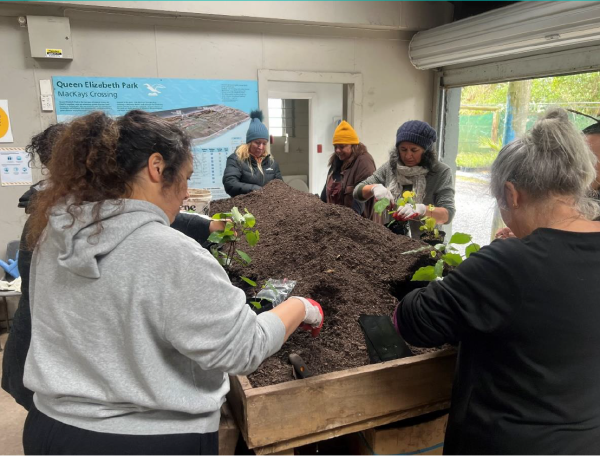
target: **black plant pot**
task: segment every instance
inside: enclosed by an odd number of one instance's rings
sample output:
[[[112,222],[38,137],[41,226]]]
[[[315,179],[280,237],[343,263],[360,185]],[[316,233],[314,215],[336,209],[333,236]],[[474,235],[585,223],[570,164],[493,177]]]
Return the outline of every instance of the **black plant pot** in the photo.
[[[444,242],[445,235],[445,231],[439,231],[439,237],[434,239],[433,234],[429,233],[422,233],[420,239],[421,241],[433,246]]]
[[[272,302],[266,299],[254,298],[247,298],[246,302],[254,312],[258,315],[266,311],[272,310],[273,306]],[[260,308],[258,308],[251,302],[258,302],[260,306]]]
[[[409,232],[409,227],[408,222],[404,221],[399,221],[395,220],[386,226],[394,233],[400,235],[408,236]]]

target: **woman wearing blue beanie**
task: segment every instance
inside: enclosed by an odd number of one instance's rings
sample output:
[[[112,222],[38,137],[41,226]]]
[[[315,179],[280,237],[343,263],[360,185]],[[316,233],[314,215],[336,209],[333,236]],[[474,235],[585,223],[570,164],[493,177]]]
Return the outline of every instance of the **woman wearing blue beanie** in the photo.
[[[242,194],[246,194],[259,189],[274,179],[283,179],[278,165],[268,151],[269,134],[267,128],[262,122],[263,116],[262,111],[256,110],[250,113],[251,121],[246,137],[246,143],[238,147],[235,152],[228,157],[224,173],[223,180],[225,191],[232,197]]]
[[[434,217],[438,225],[450,223],[455,213],[454,188],[451,170],[448,166],[438,161],[435,149],[437,133],[427,122],[412,120],[401,125],[397,132],[395,148],[391,151],[388,162],[376,170],[374,174],[356,186],[353,195],[358,201],[366,201],[373,197],[377,200],[386,198],[394,202],[406,191],[416,192],[414,207],[408,204],[398,210],[395,215],[396,220],[409,222],[411,237],[418,239],[420,235],[419,227],[421,224],[419,220],[424,216]],[[392,229],[399,234],[407,234],[404,228],[406,224],[401,223]],[[389,215],[385,214],[384,224],[389,222]]]

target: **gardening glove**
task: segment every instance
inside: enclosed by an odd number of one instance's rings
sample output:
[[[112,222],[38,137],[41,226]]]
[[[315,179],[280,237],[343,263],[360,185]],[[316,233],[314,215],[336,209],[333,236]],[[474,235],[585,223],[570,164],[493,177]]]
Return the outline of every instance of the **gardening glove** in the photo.
[[[317,337],[321,330],[324,319],[323,311],[319,303],[311,299],[295,296],[290,297],[295,298],[303,302],[305,309],[305,316],[302,324],[298,328],[311,332],[312,337]]]
[[[401,207],[393,214],[395,219],[399,221],[405,221],[421,217],[425,215],[427,208],[426,204],[417,204],[413,207],[411,204],[407,204]]]
[[[20,275],[18,269],[18,251],[15,260],[11,259],[8,260],[8,263],[4,262],[5,261],[0,260],[0,266],[4,269],[6,273],[15,278],[19,278]]]
[[[393,204],[394,202],[394,198],[392,194],[386,187],[381,184],[376,184],[371,190],[373,195],[376,200],[380,200],[386,198]]]

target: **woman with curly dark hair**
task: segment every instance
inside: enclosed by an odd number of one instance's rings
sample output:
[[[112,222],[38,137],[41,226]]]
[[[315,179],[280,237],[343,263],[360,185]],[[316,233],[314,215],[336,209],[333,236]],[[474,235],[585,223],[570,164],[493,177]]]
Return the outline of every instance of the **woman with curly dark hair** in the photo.
[[[226,273],[210,253],[188,237],[170,228],[187,193],[187,182],[193,171],[189,138],[173,124],[143,111],[132,111],[116,120],[98,112],[73,120],[56,145],[50,163],[50,183],[37,199],[28,240],[35,247],[31,270],[32,337],[25,367],[25,385],[36,394],[25,424],[23,439],[25,454],[217,454],[220,408],[229,389],[228,374],[246,374],[255,370],[265,358],[275,353],[299,325],[315,334],[324,320],[318,303],[294,296],[270,311],[257,316],[246,303],[245,293],[232,285]]]

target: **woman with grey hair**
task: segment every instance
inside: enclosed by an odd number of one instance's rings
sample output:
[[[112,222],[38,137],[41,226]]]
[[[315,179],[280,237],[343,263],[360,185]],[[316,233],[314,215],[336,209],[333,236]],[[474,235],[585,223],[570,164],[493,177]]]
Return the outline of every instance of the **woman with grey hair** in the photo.
[[[401,125],[397,132],[395,148],[390,152],[389,160],[370,176],[355,187],[353,194],[354,199],[360,202],[368,201],[372,196],[377,200],[385,198],[394,203],[405,191],[414,191],[416,204],[403,206],[393,215],[401,224],[394,223],[389,227],[398,234],[407,234],[405,222],[409,222],[412,237],[419,239],[420,218],[427,215],[434,218],[439,225],[450,223],[455,213],[454,190],[451,170],[448,166],[438,161],[435,151],[435,143],[437,139],[437,132],[424,121],[412,120]],[[383,222],[387,224],[390,220],[386,213]]]
[[[596,158],[589,149],[582,134],[570,123],[563,109],[550,110],[524,137],[504,146],[492,167],[491,190],[501,209],[502,217],[516,237],[495,241],[472,255],[445,278],[406,295],[395,311],[394,324],[406,341],[417,346],[434,347],[445,343],[460,344],[458,360],[444,450],[445,454],[595,454],[600,452],[600,349],[600,307],[596,305],[600,290],[600,223],[592,221],[597,208],[585,197],[595,177]]]

